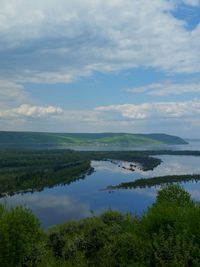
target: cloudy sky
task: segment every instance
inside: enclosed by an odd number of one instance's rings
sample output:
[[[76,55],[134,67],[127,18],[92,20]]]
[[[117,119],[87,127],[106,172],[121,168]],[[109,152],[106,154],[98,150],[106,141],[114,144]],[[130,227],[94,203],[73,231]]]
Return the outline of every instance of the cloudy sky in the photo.
[[[179,135],[183,137],[199,137],[200,129],[200,0],[62,0],[0,0],[0,130],[15,130],[69,132],[128,132],[139,133],[162,132]]]

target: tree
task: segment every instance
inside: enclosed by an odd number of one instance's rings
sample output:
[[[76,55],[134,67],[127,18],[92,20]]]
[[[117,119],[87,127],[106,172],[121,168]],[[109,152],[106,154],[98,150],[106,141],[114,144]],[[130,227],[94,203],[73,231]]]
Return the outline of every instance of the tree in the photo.
[[[189,193],[182,188],[181,186],[177,185],[169,185],[158,192],[156,200],[156,204],[163,204],[172,205],[176,205],[179,207],[186,207],[194,204]]]
[[[13,267],[20,266],[29,256],[33,257],[32,253],[41,239],[42,236],[38,221],[29,209],[22,207],[11,208],[5,205],[0,205],[0,267]]]

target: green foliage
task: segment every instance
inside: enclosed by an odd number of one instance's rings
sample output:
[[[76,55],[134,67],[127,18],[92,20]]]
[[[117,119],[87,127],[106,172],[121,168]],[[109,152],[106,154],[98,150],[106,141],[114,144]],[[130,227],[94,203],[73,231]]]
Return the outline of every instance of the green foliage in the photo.
[[[188,205],[194,205],[194,203],[191,199],[191,197],[189,193],[184,190],[178,185],[172,185],[174,186],[169,186],[164,188],[160,191],[158,192],[156,200],[156,205],[164,204],[172,206],[174,205],[179,207],[181,208],[188,207]]]
[[[110,210],[100,215],[77,221],[71,221],[61,225],[57,225],[49,229],[47,236],[41,234],[38,223],[29,210],[22,208],[9,209],[1,204],[0,207],[0,266],[5,267],[100,267],[181,267],[200,266],[200,206],[192,200],[189,194],[181,187],[172,185],[162,189],[158,193],[155,203],[140,219],[130,214],[122,214],[118,212]]]
[[[185,182],[192,181],[196,181],[194,182],[200,181],[200,175],[198,174],[190,174],[186,175],[171,175],[161,176],[150,178],[146,178],[138,179],[132,182],[130,182],[122,183],[116,186],[108,186],[107,189],[110,190],[120,189],[141,188],[152,187],[160,185],[167,185],[175,183]]]
[[[193,252],[200,252],[198,247],[193,243],[193,237],[190,237],[184,230],[181,234],[179,233],[175,233],[173,228],[169,228],[167,232],[167,233],[160,229],[158,233],[153,235],[152,240],[152,244],[154,252],[154,263],[158,266],[172,266],[176,267],[181,266],[193,266],[194,262],[192,256]]]
[[[36,254],[32,253],[37,250],[37,247],[42,239],[42,234],[40,229],[38,220],[34,216],[31,211],[27,209],[22,207],[10,208],[4,205],[0,205],[0,267],[14,267],[18,266],[22,263],[29,262],[30,263],[37,260]],[[31,266],[30,264],[26,266]]]
[[[175,267],[200,266],[200,209],[198,205],[192,201],[190,195],[180,187],[171,185],[158,192],[156,202],[141,218],[137,218],[131,215],[124,215],[118,212],[110,211],[104,213],[98,217],[94,217],[82,220],[78,222],[70,222],[63,225],[52,228],[49,234],[50,246],[56,259],[66,264],[66,266],[76,266],[78,261],[82,264],[78,266],[103,266],[107,267],[146,266],[164,266]]]

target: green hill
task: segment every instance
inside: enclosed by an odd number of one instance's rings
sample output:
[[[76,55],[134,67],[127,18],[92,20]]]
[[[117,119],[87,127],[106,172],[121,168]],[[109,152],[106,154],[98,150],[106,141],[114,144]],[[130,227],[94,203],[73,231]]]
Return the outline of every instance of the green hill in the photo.
[[[71,147],[76,146],[85,146],[89,145],[104,146],[122,146],[120,145],[127,146],[153,145],[168,144],[187,144],[187,142],[180,137],[163,134],[139,134],[117,133],[57,133],[35,132],[16,132],[0,131],[0,146],[29,146],[39,145],[48,146],[67,146]]]

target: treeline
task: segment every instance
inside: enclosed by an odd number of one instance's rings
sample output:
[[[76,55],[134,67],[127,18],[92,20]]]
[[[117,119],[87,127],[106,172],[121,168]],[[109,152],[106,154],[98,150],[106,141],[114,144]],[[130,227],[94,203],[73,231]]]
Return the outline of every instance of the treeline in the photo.
[[[193,181],[197,182],[200,181],[200,174],[190,174],[186,175],[173,175],[161,176],[150,178],[144,178],[138,179],[132,182],[128,182],[122,183],[116,186],[108,186],[107,188],[108,190],[119,189],[130,189],[141,188],[152,187],[162,185],[166,185],[174,183],[178,183],[185,182]]]
[[[41,190],[45,187],[50,187],[59,184],[68,184],[78,179],[84,178],[85,175],[92,172],[91,165],[90,166],[91,160],[103,160],[107,159],[122,160],[140,163],[143,169],[147,170],[155,168],[161,162],[160,160],[149,156],[140,152],[91,152],[87,151],[81,152],[69,150],[21,150],[0,150],[0,196],[4,196],[6,194],[13,194],[17,192],[39,190]]]
[[[142,152],[146,153],[148,155],[177,155],[194,156],[200,156],[200,151],[192,150],[147,150]]]
[[[160,266],[179,267],[200,266],[200,206],[192,200],[188,192],[177,186],[173,185],[165,188],[158,192],[156,202],[144,213],[142,217],[137,217],[130,214],[122,214],[111,210],[106,212],[99,216],[93,216],[89,218],[78,221],[73,221],[50,228],[47,233],[43,232],[39,227],[39,223],[29,210],[21,207],[11,208],[0,206],[0,267],[54,267],[108,267],[149,266],[162,267]]]
[[[84,178],[84,175],[88,173],[91,169],[89,160],[82,157],[70,151],[63,152],[55,151],[24,151],[19,150],[15,151],[8,151],[4,153],[2,151],[0,154],[0,193],[2,197],[6,194],[13,194],[16,192],[36,190],[40,190],[47,186],[51,187],[57,184],[64,183],[70,183],[77,179]]]

